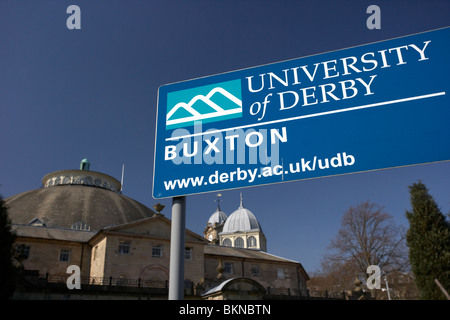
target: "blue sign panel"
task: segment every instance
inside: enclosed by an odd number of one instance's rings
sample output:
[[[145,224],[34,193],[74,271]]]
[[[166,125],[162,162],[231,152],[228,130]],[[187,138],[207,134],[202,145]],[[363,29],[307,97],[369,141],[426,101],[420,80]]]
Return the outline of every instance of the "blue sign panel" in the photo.
[[[450,116],[449,83],[450,65],[447,60],[450,55],[450,27],[437,30],[312,56],[161,86],[158,93],[158,104],[153,187],[153,198],[161,198],[321,177],[439,161],[450,160]]]

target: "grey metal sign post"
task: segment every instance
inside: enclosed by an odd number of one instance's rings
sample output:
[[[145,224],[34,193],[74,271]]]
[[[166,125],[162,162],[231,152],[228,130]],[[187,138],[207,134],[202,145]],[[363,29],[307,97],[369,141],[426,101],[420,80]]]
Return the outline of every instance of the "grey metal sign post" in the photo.
[[[169,300],[180,300],[184,299],[184,262],[185,240],[186,202],[186,196],[172,197],[172,211],[171,234],[170,254],[169,295]]]

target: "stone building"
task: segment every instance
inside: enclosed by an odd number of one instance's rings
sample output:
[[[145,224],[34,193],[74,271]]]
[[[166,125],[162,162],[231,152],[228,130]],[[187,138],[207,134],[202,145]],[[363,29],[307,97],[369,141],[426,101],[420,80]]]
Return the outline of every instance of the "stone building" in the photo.
[[[158,206],[153,210],[122,194],[120,182],[111,176],[90,170],[89,162],[85,158],[80,165],[80,170],[63,170],[47,174],[42,180],[42,188],[25,192],[5,199],[13,229],[17,235],[15,244],[25,275],[35,274],[38,280],[24,276],[15,295],[16,299],[76,299],[76,290],[69,290],[65,283],[70,274],[66,269],[72,265],[80,267],[83,295],[77,298],[90,299],[135,298],[166,299],[169,277],[171,221],[159,212]],[[254,214],[244,208],[242,199],[237,210],[228,217],[218,208],[209,219],[203,236],[186,229],[185,246],[185,279],[187,299],[201,299],[203,294],[212,290],[225,281],[237,278],[255,282],[267,290],[287,289],[297,292],[305,292],[308,276],[300,263],[266,253],[266,238]],[[45,295],[41,287],[45,281]],[[50,283],[58,283],[61,285],[52,287]]]

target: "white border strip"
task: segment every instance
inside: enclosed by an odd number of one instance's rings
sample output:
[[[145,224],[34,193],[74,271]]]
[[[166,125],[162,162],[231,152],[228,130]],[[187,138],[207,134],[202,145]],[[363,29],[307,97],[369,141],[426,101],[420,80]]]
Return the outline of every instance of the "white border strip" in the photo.
[[[388,101],[365,105],[342,109],[300,116],[264,122],[234,127],[222,129],[213,130],[206,132],[202,132],[174,137],[166,138],[165,141],[172,141],[191,137],[217,133],[225,131],[234,130],[265,125],[278,123],[309,118],[327,115],[370,108],[386,105],[405,102],[410,101],[430,98],[443,95],[447,93],[444,91],[430,94],[411,97]]]

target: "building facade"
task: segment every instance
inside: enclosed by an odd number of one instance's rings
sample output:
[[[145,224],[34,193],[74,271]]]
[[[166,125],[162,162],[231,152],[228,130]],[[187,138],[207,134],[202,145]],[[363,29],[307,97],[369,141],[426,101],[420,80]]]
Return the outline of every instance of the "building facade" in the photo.
[[[88,161],[84,158],[78,170],[64,170],[47,174],[42,181],[42,188],[25,192],[5,199],[13,229],[16,234],[16,250],[19,263],[23,269],[23,274],[38,274],[38,280],[24,276],[15,295],[17,299],[71,298],[66,282],[70,275],[67,271],[69,266],[74,265],[80,268],[83,287],[88,288],[91,293],[82,295],[84,299],[93,298],[135,298],[135,289],[126,290],[122,293],[100,290],[104,287],[113,288],[139,288],[139,299],[143,296],[150,299],[166,299],[169,278],[171,221],[158,211],[158,206],[153,210],[122,194],[120,182],[106,174],[90,171]],[[241,197],[240,207],[228,217],[218,207],[207,222],[203,236],[186,229],[185,244],[185,281],[188,299],[201,299],[204,293],[210,291],[225,281],[236,278],[252,279],[267,290],[286,289],[302,292],[306,291],[307,274],[300,263],[266,253],[266,238],[254,214],[244,208]],[[53,294],[49,295],[48,283],[62,283]],[[40,294],[39,283],[46,282],[46,295]]]

